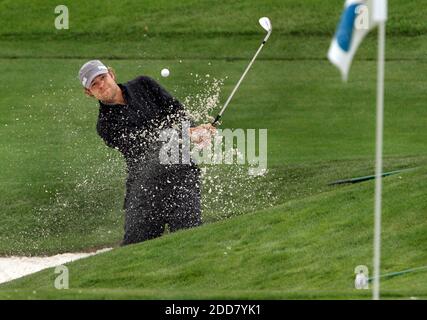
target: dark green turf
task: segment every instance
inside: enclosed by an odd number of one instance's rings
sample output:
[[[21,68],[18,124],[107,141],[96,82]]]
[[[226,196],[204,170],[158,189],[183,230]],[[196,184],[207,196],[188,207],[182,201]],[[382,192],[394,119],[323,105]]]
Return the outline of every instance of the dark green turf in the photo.
[[[335,188],[323,193],[288,202],[284,205],[208,225],[192,230],[174,233],[152,241],[119,249],[90,258],[68,264],[70,273],[70,292],[53,289],[55,275],[52,268],[1,286],[4,291],[3,296],[15,296],[12,290],[17,290],[16,297],[26,296],[30,288],[38,292],[32,298],[144,298],[148,297],[157,298],[282,298],[369,298],[368,294],[353,289],[354,267],[360,264],[368,265],[372,273],[372,249],[373,231],[372,203],[374,182]],[[382,260],[383,273],[424,265],[426,257],[422,244],[426,241],[426,205],[422,200],[426,184],[426,166],[401,176],[391,176],[384,183],[384,194]],[[387,297],[392,298],[427,298],[425,273],[419,272],[384,280],[381,285]],[[404,203],[396,194],[406,198]]]
[[[342,6],[342,1],[277,1],[222,2],[215,5],[207,1],[111,1],[107,3],[79,1],[70,2],[70,30],[56,31],[53,26],[55,2],[0,1],[0,103],[2,107],[0,122],[2,179],[0,185],[0,255],[38,255],[116,246],[122,235],[125,168],[120,154],[105,147],[95,131],[98,104],[84,96],[77,79],[77,70],[87,59],[100,58],[115,69],[120,82],[142,74],[152,76],[181,100],[205,92],[214,78],[224,80],[219,101],[224,102],[264,36],[256,20],[266,14],[273,21],[273,34],[224,115],[223,128],[268,128],[268,173],[265,177],[249,179],[244,168],[222,168],[213,173],[217,180],[205,185],[203,196],[205,226],[108,253],[71,264],[70,291],[53,290],[53,273],[51,269],[1,286],[0,298],[146,298],[198,298],[345,299],[370,298],[369,292],[353,291],[353,268],[359,264],[372,265],[373,181],[354,186],[326,186],[330,181],[369,174],[374,170],[375,134],[376,32],[371,33],[358,50],[347,85],[342,83],[338,72],[325,58]],[[425,265],[425,166],[427,161],[425,121],[427,114],[424,101],[427,72],[425,8],[421,1],[390,1],[386,51],[385,95],[384,170],[389,171],[419,166],[414,172],[389,177],[384,180],[383,253],[382,272],[394,272]],[[383,297],[394,299],[416,297],[426,298],[426,273],[418,273],[383,281]],[[159,74],[164,66],[172,70],[169,78],[161,78]],[[220,181],[221,189],[208,190]]]

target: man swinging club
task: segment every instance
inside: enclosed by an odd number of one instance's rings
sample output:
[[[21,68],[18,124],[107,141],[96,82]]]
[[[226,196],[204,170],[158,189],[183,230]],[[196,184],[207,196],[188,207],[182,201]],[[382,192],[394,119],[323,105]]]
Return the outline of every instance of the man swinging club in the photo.
[[[141,76],[122,84],[116,82],[115,73],[98,60],[91,60],[83,65],[78,74],[86,94],[99,100],[99,114],[96,131],[108,146],[119,150],[124,156],[127,166],[126,196],[124,201],[125,221],[123,245],[139,242],[161,236],[167,222],[171,232],[181,229],[194,227],[201,224],[200,185],[200,170],[192,160],[190,164],[160,164],[159,153],[163,143],[159,139],[160,130],[173,127],[185,121],[191,121],[181,104],[154,80],[146,76]],[[196,127],[192,126],[189,131],[191,140],[197,144],[204,144],[216,130],[211,124],[206,124]]]

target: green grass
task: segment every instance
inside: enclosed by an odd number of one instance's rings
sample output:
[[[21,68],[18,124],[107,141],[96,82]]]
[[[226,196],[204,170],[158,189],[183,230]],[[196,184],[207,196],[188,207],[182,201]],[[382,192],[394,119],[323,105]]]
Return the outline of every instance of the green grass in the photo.
[[[63,292],[53,289],[54,274],[52,269],[1,286],[4,298],[8,295],[23,297],[29,294],[34,298],[54,297],[59,298],[147,298],[183,298],[187,297],[228,298],[306,298],[311,296],[319,298],[369,298],[368,294],[353,290],[353,270],[356,265],[365,264],[372,269],[372,198],[373,182],[367,183],[333,188],[327,192],[292,201],[274,208],[203,226],[194,230],[179,232],[148,242],[123,248],[69,264],[71,292]],[[425,264],[427,256],[421,244],[426,242],[426,204],[422,201],[426,184],[427,167],[399,176],[392,176],[384,180],[383,247],[382,272],[396,271]],[[386,297],[393,298],[427,297],[425,271],[401,276],[381,282]],[[401,201],[397,194],[405,198],[405,202]],[[35,296],[31,291],[34,287]]]
[[[54,30],[54,20],[56,16],[53,9],[59,4],[53,0],[37,3],[27,0],[14,1],[5,0],[0,3],[0,36],[4,39],[30,39],[47,37],[57,39],[65,37],[76,39],[77,36],[90,39],[94,36],[100,38],[109,37],[114,40],[122,38],[140,39],[144,34],[151,35],[201,34],[226,35],[231,33],[248,34],[259,34],[259,27],[252,21],[257,21],[260,16],[269,16],[274,22],[274,29],[277,34],[320,35],[333,35],[343,7],[343,0],[333,0],[326,2],[314,0],[307,0],[303,2],[296,0],[270,0],[259,2],[248,1],[238,2],[224,0],[215,2],[204,0],[183,0],[173,3],[166,0],[150,0],[141,2],[136,0],[120,1],[111,1],[107,3],[91,2],[81,0],[64,3],[69,9],[70,21],[69,30]],[[420,1],[395,0],[389,4],[389,33],[396,35],[424,35],[427,30],[424,20],[427,10]]]
[[[95,131],[97,107],[95,102],[85,97],[74,75],[83,60],[1,60],[4,72],[0,76],[3,82],[18,75],[20,80],[0,89],[2,104],[6,106],[0,125],[0,132],[9,139],[2,146],[1,164],[4,169],[1,198],[4,205],[1,215],[8,223],[2,225],[0,252],[4,254],[43,254],[79,250],[118,243],[122,232],[121,206],[123,201],[125,172],[120,155],[107,149]],[[270,173],[266,178],[248,179],[242,170],[230,173],[229,183],[216,179],[222,190],[234,191],[238,198],[225,195],[206,197],[205,218],[207,222],[215,221],[222,217],[263,208],[266,204],[275,205],[293,198],[325,190],[328,182],[342,178],[373,173],[375,118],[374,108],[375,98],[375,77],[369,72],[374,62],[355,62],[352,81],[346,86],[340,83],[334,69],[325,62],[306,61],[300,62],[258,61],[224,117],[223,127],[236,128],[268,128]],[[388,62],[385,133],[385,156],[390,159],[385,168],[391,170],[413,166],[424,160],[425,153],[424,142],[427,137],[422,119],[426,112],[419,95],[425,76],[416,73],[424,62]],[[195,73],[226,79],[221,96],[223,102],[247,62],[206,62],[193,60],[189,62],[166,61],[173,73],[170,79],[159,79],[163,85],[172,91],[182,100],[205,90],[206,85],[196,82]],[[115,60],[107,61],[118,70],[120,80],[129,79],[143,72],[154,77],[166,62],[153,60],[140,72],[133,62]],[[23,92],[17,96],[10,92]],[[406,67],[402,73],[402,63]]]
[[[102,4],[80,0],[67,3],[70,17],[69,30],[56,30],[54,26],[55,15],[54,8],[59,4],[52,0],[37,3],[27,0],[15,1],[1,1],[0,6],[0,58],[89,58],[150,60],[155,59],[243,59],[247,61],[256,49],[256,43],[262,39],[263,33],[257,22],[260,16],[269,16],[273,24],[273,33],[267,45],[270,49],[263,52],[259,59],[287,59],[294,60],[309,59],[324,60],[342,10],[343,0],[326,1],[307,0],[303,3],[298,0],[240,1],[218,1],[182,0],[175,3],[166,0],[132,1],[111,1]],[[424,21],[427,9],[417,1],[394,0],[389,6],[389,20],[387,25],[388,43],[386,47],[388,59],[426,59],[426,25]],[[358,52],[358,58],[372,59],[376,58],[374,31]]]
[[[125,1],[112,1],[105,5],[80,1],[70,2],[70,30],[57,31],[53,27],[55,2],[0,1],[0,103],[3,107],[0,121],[2,178],[0,184],[0,255],[43,255],[116,246],[122,236],[125,169],[121,155],[106,147],[96,133],[97,103],[85,97],[77,80],[78,68],[88,59],[98,57],[116,70],[120,82],[142,74],[152,76],[182,101],[206,93],[214,79],[222,79],[220,102],[224,102],[262,39],[263,33],[257,25],[257,18],[266,14],[273,22],[273,34],[224,115],[223,128],[268,128],[268,175],[249,179],[245,168],[231,167],[210,168],[203,195],[204,226],[110,252],[70,264],[70,291],[53,290],[54,272],[50,269],[0,286],[0,298],[173,299],[197,298],[288,299],[370,299],[370,293],[353,290],[353,268],[363,263],[372,270],[373,182],[347,186],[327,186],[334,180],[374,174],[375,136],[376,34],[370,34],[357,53],[347,85],[340,82],[338,71],[326,61],[326,53],[342,8],[342,1],[299,1],[293,0],[213,4],[206,1]],[[385,82],[384,170],[388,171],[415,167],[419,169],[384,179],[383,244],[382,274],[426,265],[426,253],[422,249],[426,239],[425,179],[427,162],[425,120],[427,112],[423,102],[427,72],[425,9],[418,1],[396,1],[390,4]],[[425,271],[396,277],[382,282],[382,297],[393,299],[416,297],[427,298]],[[170,78],[160,78],[159,72],[165,66],[171,70]]]

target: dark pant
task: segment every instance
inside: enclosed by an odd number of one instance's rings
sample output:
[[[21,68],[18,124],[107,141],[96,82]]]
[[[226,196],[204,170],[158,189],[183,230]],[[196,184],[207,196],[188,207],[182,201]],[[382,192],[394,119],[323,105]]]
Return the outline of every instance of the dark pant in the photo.
[[[167,223],[171,232],[201,225],[201,207],[200,178],[199,169],[194,166],[181,166],[159,167],[157,166],[143,170],[130,171],[126,186],[127,186],[125,204],[125,233],[122,245],[136,243],[162,236]]]

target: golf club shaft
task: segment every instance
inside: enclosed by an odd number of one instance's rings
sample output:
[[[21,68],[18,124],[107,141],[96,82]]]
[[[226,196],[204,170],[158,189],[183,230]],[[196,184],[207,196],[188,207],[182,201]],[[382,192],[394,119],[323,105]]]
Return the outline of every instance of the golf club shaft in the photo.
[[[221,118],[223,113],[224,112],[235,93],[252,65],[259,53],[262,49],[268,38],[270,34],[269,32],[268,34],[263,41],[261,45],[248,65],[241,77],[236,85],[225,103],[223,107],[211,125],[216,126]]]

